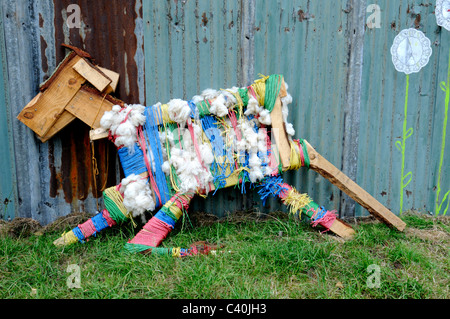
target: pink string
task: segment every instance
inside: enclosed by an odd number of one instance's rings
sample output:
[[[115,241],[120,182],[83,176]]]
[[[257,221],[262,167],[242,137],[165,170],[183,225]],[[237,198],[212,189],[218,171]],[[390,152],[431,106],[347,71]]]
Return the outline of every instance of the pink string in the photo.
[[[155,247],[159,246],[164,239],[165,239],[172,229],[172,227],[166,223],[158,219],[159,218],[152,217],[144,226],[142,230],[131,240],[127,243],[146,245],[147,246]]]
[[[187,121],[188,128],[193,142],[194,143],[194,147],[197,154],[198,159],[204,169],[207,170],[203,162],[197,141],[195,137],[194,131],[193,128],[191,121]],[[197,179],[197,176],[196,177]],[[198,179],[197,180],[198,182]]]
[[[336,219],[337,219],[336,210],[332,210],[334,211],[327,211],[325,215],[321,218],[318,220],[316,220],[312,221],[312,226],[315,227],[318,225],[320,225],[326,229],[320,233],[323,233],[329,231],[330,228],[333,224]]]
[[[117,224],[116,221],[115,221],[112,219],[108,210],[104,209],[102,212],[102,216],[104,217],[107,222],[108,226],[111,227]]]
[[[303,149],[299,140],[294,140],[297,145],[299,149],[300,157],[301,161],[301,165],[302,167],[305,166],[305,159],[303,151]]]
[[[93,235],[96,231],[96,229],[91,219],[88,220],[82,224],[79,224],[78,227],[81,231],[83,234],[85,238],[87,238]]]
[[[193,196],[189,195],[183,195],[175,194],[170,200],[170,202],[174,203],[179,209],[183,209],[183,208],[187,210],[189,207],[190,200],[191,200]]]
[[[280,199],[285,199],[288,195],[292,188],[289,184],[285,183],[281,184],[282,189],[283,188],[279,193],[278,195]],[[287,189],[284,189],[285,188]]]
[[[242,137],[241,132],[237,127],[237,118],[234,110],[230,110],[228,114],[229,118],[236,135],[237,140],[240,141],[241,141]]]
[[[248,87],[248,92],[256,99],[257,99],[256,94],[254,91],[253,87],[251,86]]]

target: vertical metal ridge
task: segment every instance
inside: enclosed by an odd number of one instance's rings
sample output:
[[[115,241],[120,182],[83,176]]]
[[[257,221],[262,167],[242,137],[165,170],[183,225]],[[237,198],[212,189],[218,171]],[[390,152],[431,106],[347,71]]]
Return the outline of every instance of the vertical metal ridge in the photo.
[[[364,46],[365,12],[366,7],[365,1],[353,0],[347,1],[347,7],[350,11],[346,30],[348,42],[348,59],[344,106],[344,131],[343,140],[342,163],[341,170],[351,179],[356,181],[357,175],[358,155],[359,133],[361,92],[363,53]],[[345,193],[341,192],[340,216],[354,216],[355,210],[355,202]]]
[[[238,80],[240,80],[241,86],[245,86],[250,84],[254,79],[254,70],[255,48],[254,40],[255,18],[255,0],[250,0],[246,1],[241,1],[241,11],[242,15],[241,22],[241,33],[240,37],[241,45],[241,60],[242,78]]]

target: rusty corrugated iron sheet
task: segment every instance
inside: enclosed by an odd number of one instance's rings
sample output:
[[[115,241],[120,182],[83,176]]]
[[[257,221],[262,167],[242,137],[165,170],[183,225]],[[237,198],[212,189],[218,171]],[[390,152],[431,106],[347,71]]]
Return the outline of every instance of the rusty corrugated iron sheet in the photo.
[[[62,44],[68,44],[82,49],[90,53],[93,59],[101,66],[119,73],[120,77],[119,84],[115,96],[128,103],[141,103],[139,96],[140,89],[138,81],[138,68],[135,58],[138,46],[138,41],[135,32],[137,20],[141,14],[137,1],[89,1],[53,0],[55,39],[54,37],[55,57],[57,63],[63,60],[68,51]],[[59,133],[60,144],[61,150],[55,155],[55,144],[54,140],[49,140],[48,157],[50,173],[50,197],[57,197],[61,188],[65,202],[85,201],[91,192],[93,197],[100,198],[102,189],[117,183],[117,159],[115,146],[107,140],[100,140],[91,145],[89,138],[89,127],[80,121],[76,120]],[[68,15],[67,7],[72,4],[76,4],[80,7],[81,19],[81,28],[68,28],[66,21]],[[45,73],[48,67],[43,54],[42,69]],[[44,52],[47,45],[41,36],[41,50]],[[95,168],[92,159],[94,155],[99,175],[94,174]],[[55,165],[55,156],[60,156],[60,165]],[[43,19],[41,15],[39,24],[43,24]]]

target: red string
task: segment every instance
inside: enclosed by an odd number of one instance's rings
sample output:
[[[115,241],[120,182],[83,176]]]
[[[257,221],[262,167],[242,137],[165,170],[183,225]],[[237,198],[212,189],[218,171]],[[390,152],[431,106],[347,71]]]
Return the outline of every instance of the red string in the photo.
[[[102,212],[102,216],[104,217],[107,222],[108,226],[112,227],[112,226],[116,225],[116,221],[115,221],[112,219],[108,210],[104,209]]]
[[[297,145],[299,149],[300,157],[301,161],[301,165],[302,167],[305,166],[305,159],[303,151],[303,149],[299,140],[294,140]]]
[[[337,219],[336,210],[332,210],[334,211],[327,211],[323,217],[317,220],[315,220],[311,222],[313,227],[315,227],[318,225],[320,225],[326,229],[320,233],[323,233],[329,231],[330,228],[333,224],[336,219]],[[320,209],[319,207],[318,212]],[[313,217],[312,215],[311,219]]]
[[[144,226],[142,230],[131,240],[128,243],[145,245],[155,247],[159,246],[164,239],[165,239],[172,229],[172,227],[164,222],[153,216]]]
[[[197,154],[198,159],[204,169],[207,170],[202,160],[202,159],[198,144],[196,139],[195,136],[192,124],[190,120],[188,120],[187,123],[188,127],[192,140],[193,141],[195,150]],[[198,179],[197,180],[198,182]]]
[[[230,110],[228,114],[229,118],[234,130],[238,141],[241,141],[242,137],[241,132],[237,127],[237,118],[234,110]]]
[[[174,203],[179,209],[183,209],[183,208],[187,210],[189,207],[190,200],[194,197],[191,195],[186,194],[182,195],[176,194],[170,199],[170,202]]]
[[[93,223],[92,219],[90,219],[88,220],[82,224],[79,224],[78,227],[80,229],[83,234],[85,238],[87,238],[93,235],[96,231],[96,229]]]
[[[282,189],[281,190],[278,194],[279,198],[281,199],[285,199],[288,195],[292,188],[289,184],[285,183],[281,184]]]

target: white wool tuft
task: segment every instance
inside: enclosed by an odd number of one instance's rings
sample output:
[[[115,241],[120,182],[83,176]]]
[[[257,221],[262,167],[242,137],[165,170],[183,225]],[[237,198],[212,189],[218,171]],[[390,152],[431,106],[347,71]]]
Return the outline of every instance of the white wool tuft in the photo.
[[[295,130],[292,123],[285,123],[286,133],[290,136],[294,136],[295,134]]]
[[[192,97],[191,101],[195,104],[197,104],[203,101],[205,99],[200,95],[194,95],[196,96]]]
[[[209,88],[207,89],[205,89],[201,94],[201,96],[205,99],[213,99],[217,97],[220,93],[219,91]]]
[[[214,160],[214,156],[212,151],[210,147],[206,144],[202,144],[199,146],[201,157],[205,165],[210,165],[212,164]]]
[[[141,215],[146,211],[153,211],[155,208],[155,204],[150,187],[146,179],[138,175],[132,174],[125,178],[121,182],[121,186],[119,190],[123,195],[124,198],[123,203],[127,210],[131,212],[134,217]]]
[[[288,122],[289,109],[288,105],[292,103],[292,97],[288,92],[285,97],[281,98],[282,106],[282,115],[285,126],[286,132],[290,140],[295,134],[295,130],[292,124]],[[286,89],[287,92],[288,87],[287,83],[285,83]]]
[[[199,161],[195,152],[191,152],[174,147],[171,150],[171,157],[168,163],[174,167],[179,178],[180,182],[179,188],[181,193],[196,191],[199,189],[203,189],[208,187],[208,185],[213,179],[212,175],[209,169],[205,170]],[[202,158],[206,165],[207,160],[212,163],[211,158]],[[203,144],[199,146],[200,151],[205,151]]]
[[[180,99],[173,99],[167,104],[169,105],[168,110],[169,116],[171,120],[180,124],[185,124],[187,120],[190,116],[192,112],[191,108],[189,106],[188,102]]]
[[[228,110],[225,104],[226,101],[224,95],[221,94],[217,96],[217,98],[211,103],[210,112],[210,113],[215,115],[219,117],[223,117],[227,115],[228,114]]]
[[[222,90],[222,94],[224,95],[225,99],[225,104],[227,108],[231,108],[235,106],[237,104],[237,100],[235,96],[233,95],[236,94],[238,92],[238,88],[237,87],[233,87],[233,88],[225,90]]]
[[[164,161],[164,163],[162,165],[162,169],[165,174],[168,175],[170,174],[170,165],[168,161]]]
[[[260,106],[258,100],[256,99],[251,95],[250,95],[246,110],[244,113],[246,116],[251,115],[256,115],[260,113],[260,112],[264,110],[264,108]]]
[[[270,125],[272,124],[271,120],[271,116],[269,111],[265,109],[259,113],[259,119],[258,117],[259,122],[265,125]]]
[[[110,131],[112,135],[117,136],[114,144],[118,147],[124,146],[130,149],[134,149],[134,145],[137,140],[136,136],[138,127],[144,124],[146,119],[144,114],[145,107],[139,104],[135,104],[131,105],[127,105],[123,108],[118,105],[114,105],[111,111],[105,112],[100,121],[101,127]]]

